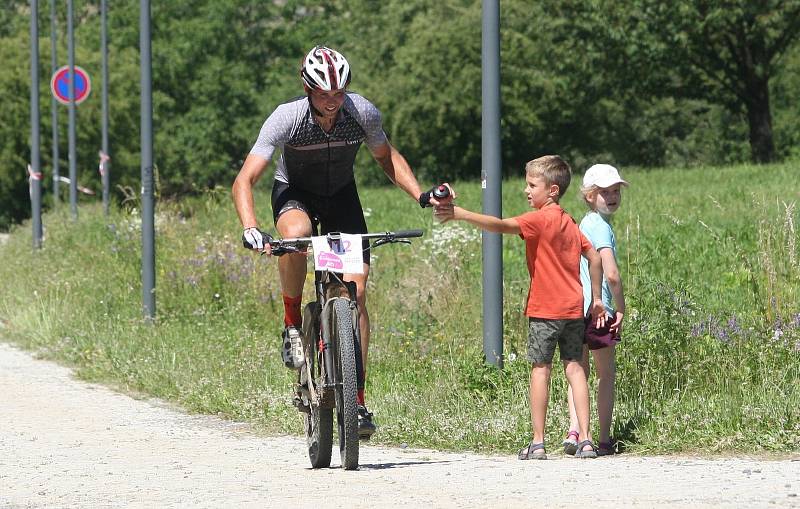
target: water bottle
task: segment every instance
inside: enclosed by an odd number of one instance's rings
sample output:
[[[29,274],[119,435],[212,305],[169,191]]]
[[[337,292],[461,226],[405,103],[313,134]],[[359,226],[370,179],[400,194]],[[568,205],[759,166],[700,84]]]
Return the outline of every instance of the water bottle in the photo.
[[[448,187],[444,185],[439,185],[433,189],[432,193],[434,198],[441,200],[450,197],[450,191]]]
[[[452,196],[448,187],[444,185],[439,185],[434,188],[431,193],[433,197],[440,201],[446,200]],[[441,222],[434,217],[436,222]]]

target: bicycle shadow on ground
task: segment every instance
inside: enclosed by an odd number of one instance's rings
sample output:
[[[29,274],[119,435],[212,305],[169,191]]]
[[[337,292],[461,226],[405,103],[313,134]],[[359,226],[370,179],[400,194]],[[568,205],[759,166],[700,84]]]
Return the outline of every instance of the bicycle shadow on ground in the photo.
[[[358,467],[362,470],[381,470],[416,466],[423,465],[431,465],[453,463],[449,460],[433,460],[429,461],[408,461],[366,464],[362,464]]]

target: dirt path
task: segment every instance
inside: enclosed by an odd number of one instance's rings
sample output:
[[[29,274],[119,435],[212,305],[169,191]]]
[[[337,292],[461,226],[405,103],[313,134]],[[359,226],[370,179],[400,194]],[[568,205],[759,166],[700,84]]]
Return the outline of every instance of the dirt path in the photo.
[[[0,342],[0,508],[55,507],[227,507],[431,507],[574,507],[579,503],[594,508],[629,506],[650,507],[800,507],[800,459],[773,461],[622,456],[583,461],[552,455],[556,460],[523,463],[511,457],[444,453],[438,451],[362,447],[360,471],[346,472],[338,468],[310,471],[303,441],[295,437],[261,437],[251,433],[246,425],[204,416],[189,416],[157,401],[139,401],[97,385],[76,381],[67,368],[40,360]],[[319,488],[318,498],[301,497],[300,482]]]

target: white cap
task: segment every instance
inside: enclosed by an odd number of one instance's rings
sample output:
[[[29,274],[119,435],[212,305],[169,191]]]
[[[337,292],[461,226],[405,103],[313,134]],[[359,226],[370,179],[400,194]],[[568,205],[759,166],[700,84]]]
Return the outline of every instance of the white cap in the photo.
[[[587,187],[596,186],[602,188],[607,188],[619,183],[625,186],[628,186],[628,182],[622,179],[617,169],[613,166],[606,164],[595,164],[587,170],[583,177],[583,187]]]

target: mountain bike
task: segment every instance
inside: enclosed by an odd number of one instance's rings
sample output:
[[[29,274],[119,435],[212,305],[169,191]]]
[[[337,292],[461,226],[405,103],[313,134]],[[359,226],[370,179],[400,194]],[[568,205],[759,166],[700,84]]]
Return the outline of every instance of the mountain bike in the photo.
[[[327,257],[322,263],[322,270],[315,270],[315,298],[304,307],[302,325],[302,342],[306,363],[299,368],[295,405],[303,414],[308,453],[312,468],[325,468],[330,466],[333,443],[333,413],[335,409],[342,469],[353,470],[358,468],[359,446],[357,392],[358,380],[363,380],[363,371],[359,325],[359,313],[356,302],[356,286],[354,282],[344,281],[335,257]],[[423,236],[423,230],[361,234],[359,238],[368,240],[370,250],[389,243],[411,243],[408,239]],[[269,241],[273,257],[291,253],[305,253],[312,244],[312,237],[275,239]],[[341,245],[341,234],[335,232],[324,235],[330,246]],[[313,222],[315,237],[318,226]]]

